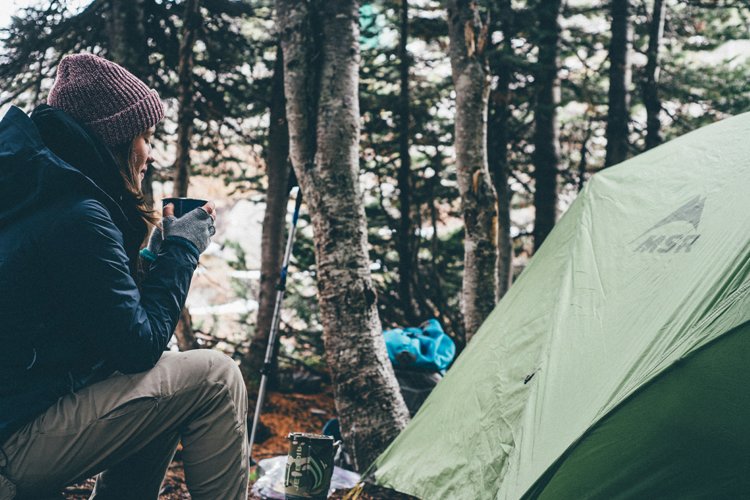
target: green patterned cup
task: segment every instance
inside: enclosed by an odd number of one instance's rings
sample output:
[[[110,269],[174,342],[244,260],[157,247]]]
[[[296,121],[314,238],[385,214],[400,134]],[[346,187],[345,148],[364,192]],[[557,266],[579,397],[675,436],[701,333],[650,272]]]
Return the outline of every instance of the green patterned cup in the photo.
[[[285,497],[290,500],[313,499],[323,499],[327,498],[334,466],[333,465],[336,444],[331,436],[305,433],[294,432],[289,434],[287,438],[290,442],[285,475]]]

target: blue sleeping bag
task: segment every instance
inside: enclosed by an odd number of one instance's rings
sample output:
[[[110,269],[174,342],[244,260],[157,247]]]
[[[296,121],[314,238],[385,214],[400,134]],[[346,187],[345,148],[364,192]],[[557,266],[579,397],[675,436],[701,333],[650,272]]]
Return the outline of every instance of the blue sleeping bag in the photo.
[[[442,327],[437,319],[426,320],[420,327],[398,328],[383,331],[389,357],[394,367],[400,368],[438,372],[444,372],[454,359],[456,350],[453,340],[443,331]]]

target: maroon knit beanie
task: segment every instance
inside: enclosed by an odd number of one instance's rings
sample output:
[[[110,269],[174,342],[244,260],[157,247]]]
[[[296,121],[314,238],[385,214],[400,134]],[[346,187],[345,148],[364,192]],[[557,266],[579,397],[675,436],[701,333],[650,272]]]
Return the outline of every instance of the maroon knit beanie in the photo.
[[[47,104],[62,110],[96,133],[109,147],[129,141],[158,123],[164,116],[164,108],[156,91],[150,88],[131,73],[119,65],[95,55],[83,53],[65,56],[58,66],[56,79],[49,93]]]

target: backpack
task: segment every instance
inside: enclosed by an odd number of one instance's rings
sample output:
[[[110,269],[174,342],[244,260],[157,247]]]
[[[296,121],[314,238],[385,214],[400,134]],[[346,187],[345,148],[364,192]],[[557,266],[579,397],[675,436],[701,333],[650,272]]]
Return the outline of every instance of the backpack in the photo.
[[[389,357],[394,367],[404,369],[417,370],[443,373],[454,359],[456,350],[454,342],[443,330],[438,320],[433,318],[424,322],[418,327],[414,327],[390,329],[383,332]]]

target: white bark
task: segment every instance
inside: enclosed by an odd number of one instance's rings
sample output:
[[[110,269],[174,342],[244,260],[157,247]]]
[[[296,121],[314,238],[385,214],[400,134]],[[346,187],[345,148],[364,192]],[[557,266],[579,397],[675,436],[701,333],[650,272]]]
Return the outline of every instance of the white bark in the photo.
[[[480,20],[476,3],[457,0],[447,1],[452,74],[456,92],[455,142],[457,175],[461,197],[465,231],[463,288],[462,295],[465,334],[467,343],[496,305],[497,281],[497,198],[490,176],[487,157],[487,119],[490,75],[484,50],[487,43],[487,26]]]
[[[342,428],[342,435],[358,469],[368,466],[403,428],[408,420],[408,414],[387,356],[376,306],[376,295],[371,280],[367,249],[365,212],[358,181],[359,141],[358,64],[359,59],[358,2],[350,0],[335,1],[313,0],[277,0],[277,6],[284,61],[285,87],[290,138],[290,155],[313,224],[317,267],[318,291],[327,360],[332,374],[336,406]]]

